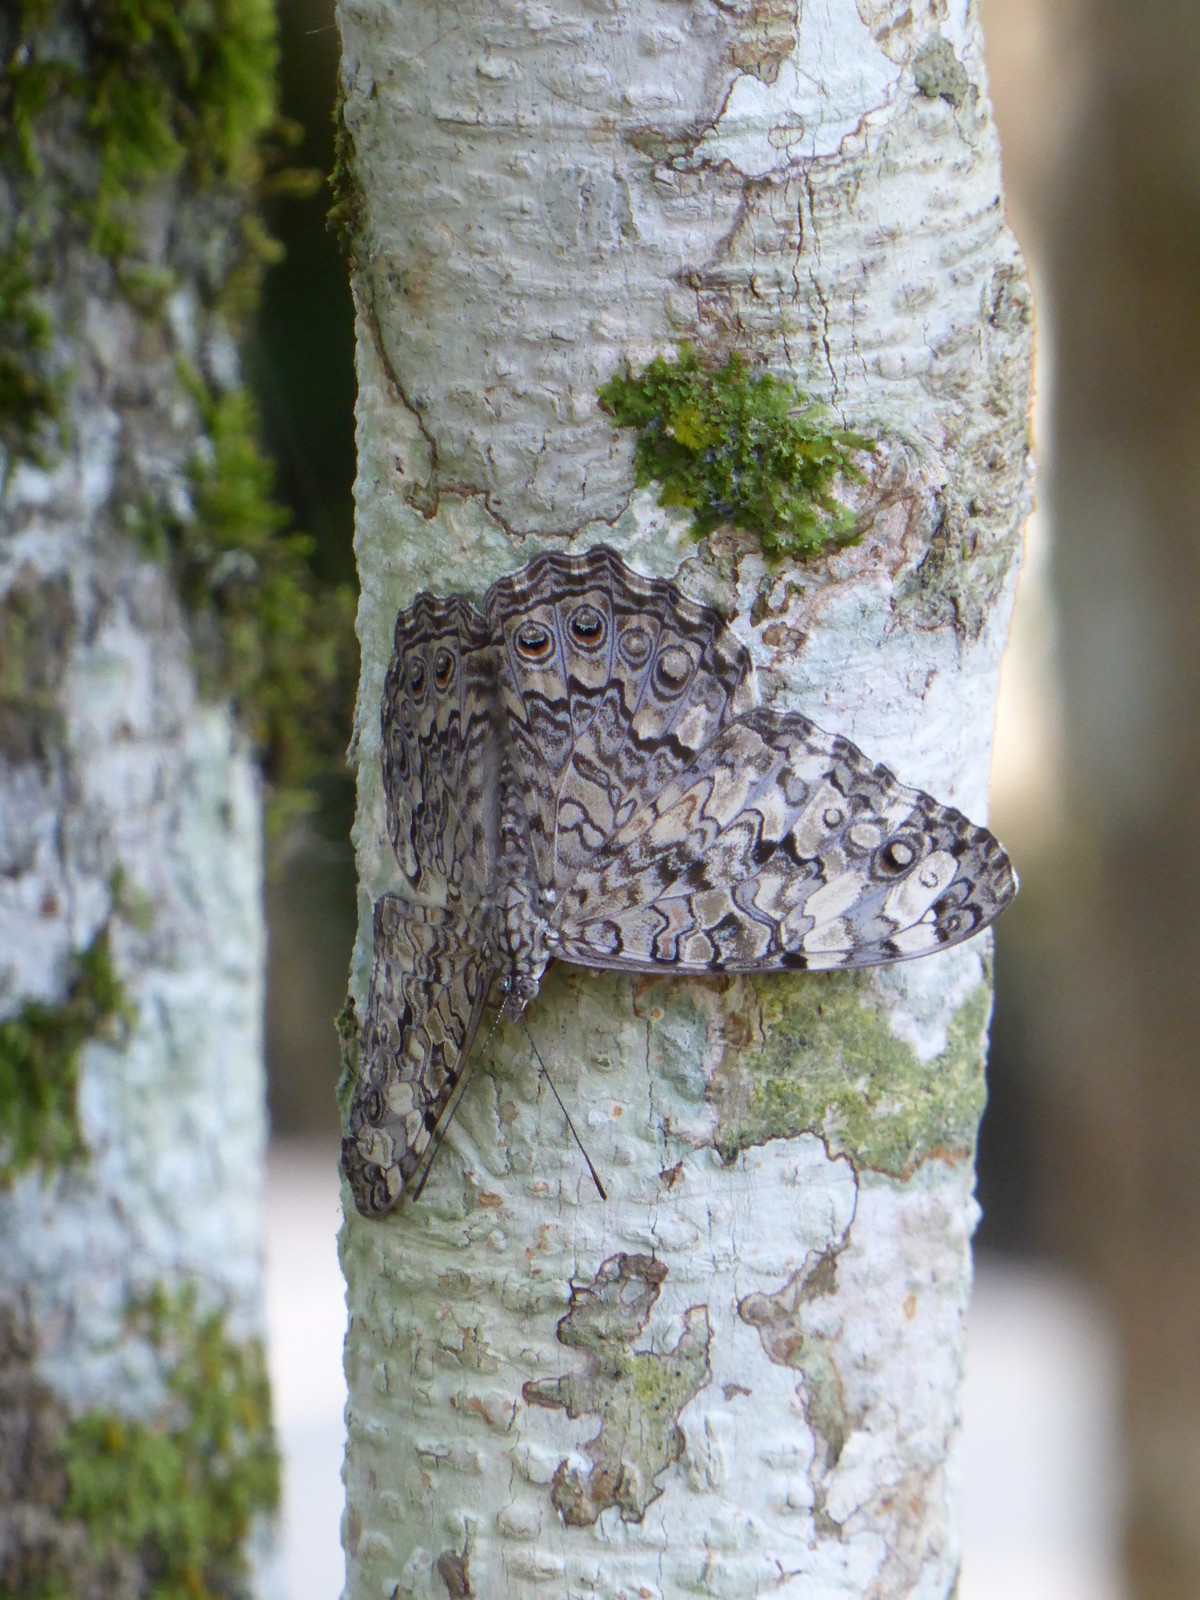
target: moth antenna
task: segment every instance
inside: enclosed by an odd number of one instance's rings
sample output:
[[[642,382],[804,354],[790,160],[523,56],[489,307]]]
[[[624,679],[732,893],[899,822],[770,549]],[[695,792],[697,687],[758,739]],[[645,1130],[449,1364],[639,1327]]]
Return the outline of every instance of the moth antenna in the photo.
[[[582,1155],[595,1186],[602,1200],[607,1200],[607,1194],[590,1156],[585,1147],[569,1113],[538,1049],[524,1017],[522,1017],[523,1025],[541,1071],[563,1114],[569,1129]]]
[[[412,1203],[419,1199],[427,1182],[435,1160],[444,1140],[445,1133],[453,1119],[477,1057],[477,1050],[486,1051],[504,1018],[504,1008],[502,1005],[482,1046],[472,1048],[471,1053],[472,1060],[464,1065],[462,1073],[435,1128],[428,1154],[422,1158],[421,1175],[408,1195]]]
[[[437,1155],[443,1145],[445,1133],[452,1121],[473,1070],[473,1064],[465,1066],[461,1075],[434,1130],[428,1153],[422,1159],[423,1170],[409,1197],[413,1203],[419,1199],[428,1180]]]

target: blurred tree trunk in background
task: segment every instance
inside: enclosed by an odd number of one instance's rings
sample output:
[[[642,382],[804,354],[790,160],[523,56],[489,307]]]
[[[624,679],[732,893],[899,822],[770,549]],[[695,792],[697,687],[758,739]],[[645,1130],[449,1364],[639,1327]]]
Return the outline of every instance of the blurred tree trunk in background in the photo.
[[[266,252],[256,210],[263,171],[258,141],[275,124],[275,24],[272,0],[125,6],[25,0],[0,17],[0,1049],[0,1590],[14,1600],[54,1593],[85,1600],[144,1595],[273,1593],[270,1528],[279,1484],[261,1339],[262,1060],[262,811],[255,745],[284,784],[312,770],[304,739],[333,658],[316,625],[302,543],[283,532],[239,373],[236,340]]]
[[[1200,841],[1200,139],[1200,10],[1192,0],[1086,0],[1075,8],[1072,81],[1082,72],[1085,89],[1066,148],[1042,189],[1045,264],[1054,355],[1050,504],[1055,532],[1069,770],[1068,817],[1039,1005],[1046,1055],[1059,1065],[1045,1086],[1052,1110],[1044,1135],[1046,1236],[1083,1260],[1110,1299],[1123,1344],[1130,1500],[1128,1546],[1133,1592],[1140,1600],[1193,1600],[1200,1592]]]

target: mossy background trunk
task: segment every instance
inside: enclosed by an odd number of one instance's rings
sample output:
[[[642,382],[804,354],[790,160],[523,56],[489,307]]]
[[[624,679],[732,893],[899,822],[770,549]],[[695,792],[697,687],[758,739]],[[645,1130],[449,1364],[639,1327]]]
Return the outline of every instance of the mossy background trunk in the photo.
[[[302,542],[284,532],[239,376],[237,341],[268,246],[256,209],[264,173],[259,144],[274,124],[275,15],[267,0],[125,5],[20,0],[0,17],[0,1125],[0,1586],[8,1597],[186,1597],[275,1593],[272,1521],[279,1485],[261,1340],[261,1192],[265,1123],[262,1064],[262,795],[255,748],[286,783],[306,766],[294,709],[296,678],[329,679],[332,647],[314,627]]]
[[[991,719],[1027,491],[1030,310],[1022,269],[1004,224],[976,22],[842,0],[817,16],[761,7],[560,6],[550,27],[537,9],[468,5],[449,34],[439,6],[344,0],[344,146],[337,213],[353,257],[359,318],[360,808],[356,834],[361,886],[355,989],[362,1013],[374,898],[397,885],[383,826],[378,710],[396,611],[421,588],[472,593],[541,550],[606,543],[733,613],[773,703],[796,705],[942,798],[984,816]],[[542,1582],[570,1593],[949,1597],[957,1571],[953,1464],[989,976],[985,941],[931,960],[854,979],[666,981],[552,969],[528,1021],[610,1190],[599,1203],[519,1028],[503,1027],[489,1045],[421,1201],[380,1224],[348,1214],[341,1241],[350,1302],[347,1596],[525,1595]],[[833,493],[861,537],[802,566],[768,559],[761,538],[656,480],[634,489],[634,439],[597,402],[611,380],[691,351],[706,370],[769,371],[823,405],[827,443],[842,432],[861,477],[839,476]],[[845,531],[837,510],[812,499],[812,521]],[[716,425],[701,405],[689,435]]]

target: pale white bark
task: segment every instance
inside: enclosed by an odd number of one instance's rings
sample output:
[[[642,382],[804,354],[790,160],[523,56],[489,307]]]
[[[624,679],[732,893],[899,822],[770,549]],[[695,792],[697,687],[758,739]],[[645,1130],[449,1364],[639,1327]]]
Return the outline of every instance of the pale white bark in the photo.
[[[361,641],[359,853],[362,921],[354,975],[364,997],[373,898],[396,885],[381,818],[378,707],[395,612],[420,587],[473,592],[541,549],[612,543],[637,564],[735,606],[766,690],[982,819],[995,692],[1026,490],[1029,308],[1022,270],[1000,210],[998,165],[973,8],[876,4],[774,5],[405,4],[342,0],[346,110],[367,211],[358,244]],[[341,1246],[350,1291],[347,1596],[651,1595],[948,1596],[957,1578],[954,1444],[972,1225],[972,1132],[912,1138],[922,1082],[978,1067],[985,943],[930,960],[875,975],[854,992],[909,1070],[896,1085],[896,1143],[883,1154],[829,1111],[751,1145],[725,1166],[714,1151],[742,1058],[767,1048],[793,993],[820,1004],[819,976],[792,990],[552,972],[529,1021],[611,1190],[607,1206],[592,1191],[519,1028],[496,1034],[422,1201],[380,1225],[348,1215]],[[684,339],[766,360],[882,441],[857,502],[870,527],[862,544],[802,572],[770,573],[747,539],[720,534],[701,552],[649,493],[631,494],[630,447],[594,403],[598,382]],[[633,1286],[620,1374],[605,1374],[583,1320],[619,1269]],[[622,1484],[590,1480],[603,1509],[593,1523],[560,1510],[597,1461],[602,1423],[624,1466]],[[861,1011],[832,1001],[817,1048],[837,1053]],[[665,1415],[681,1429],[677,1461],[651,1442]],[[574,1379],[575,1420],[548,1393],[556,1378]]]
[[[164,1358],[131,1323],[130,1312],[155,1292],[196,1291],[196,1317],[220,1308],[234,1341],[262,1333],[261,1233],[266,1121],[261,1028],[264,954],[260,786],[249,748],[227,710],[202,703],[197,693],[184,617],[167,571],[144,554],[129,531],[139,491],[170,481],[186,500],[186,465],[198,428],[193,408],[180,399],[160,409],[158,396],[176,393],[175,363],[181,356],[205,371],[230,358],[227,338],[201,334],[195,299],[182,287],[171,308],[169,341],[117,292],[110,272],[76,248],[65,252],[54,298],[58,368],[70,374],[66,448],[49,466],[15,465],[0,496],[0,608],[50,590],[59,596],[60,636],[17,640],[53,683],[39,736],[0,752],[0,1018],[11,1018],[32,1000],[61,1005],[76,957],[105,925],[129,1010],[127,1022],[82,1047],[78,1104],[84,1153],[64,1167],[35,1165],[0,1190],[0,1306],[3,1310],[6,1426],[31,1429],[27,1466],[0,1532],[0,1559],[21,1573],[22,1518],[46,1517],[48,1549],[69,1520],[52,1492],[60,1468],[35,1456],[60,1442],[21,1411],[22,1384],[44,1385],[65,1422],[95,1410],[120,1418],[155,1417],[163,1407]],[[254,1594],[277,1593],[276,1558],[265,1521],[253,1536]]]

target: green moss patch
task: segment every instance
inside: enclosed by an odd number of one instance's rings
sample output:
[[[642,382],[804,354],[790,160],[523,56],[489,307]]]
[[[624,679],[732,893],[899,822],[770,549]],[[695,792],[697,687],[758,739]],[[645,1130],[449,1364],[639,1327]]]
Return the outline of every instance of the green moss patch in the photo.
[[[78,109],[95,162],[90,193],[75,196],[91,217],[94,244],[103,254],[118,255],[129,245],[128,205],[148,183],[187,168],[194,181],[245,184],[256,171],[258,141],[276,119],[277,44],[274,0],[60,0],[22,0],[0,87],[0,106],[29,174],[39,178],[51,160],[43,144],[43,116],[70,106]]]
[[[141,508],[135,526],[148,552],[167,562],[190,618],[201,689],[211,697],[229,699],[260,752],[273,787],[271,818],[277,823],[307,804],[307,785],[329,764],[328,751],[340,747],[349,723],[354,669],[353,595],[348,587],[321,588],[309,566],[312,539],[288,529],[289,515],[274,501],[274,468],[258,444],[259,422],[253,399],[242,387],[219,395],[190,372],[184,380],[198,408],[205,435],[189,469],[191,513],[183,516],[164,501]]]
[[[353,263],[364,224],[366,207],[364,195],[358,178],[353,137],[345,120],[344,99],[340,87],[334,115],[335,129],[334,164],[328,182],[332,198],[327,215],[327,224],[347,261]]]
[[[245,1546],[254,1518],[272,1511],[279,1501],[280,1471],[271,1420],[270,1395],[264,1350],[257,1338],[239,1343],[230,1337],[222,1310],[199,1315],[192,1290],[159,1294],[133,1315],[146,1336],[166,1360],[165,1397],[158,1413],[149,1420],[133,1420],[102,1412],[90,1413],[69,1425],[62,1445],[69,1487],[64,1514],[84,1523],[93,1551],[103,1558],[125,1551],[135,1556],[146,1578],[139,1592],[151,1600],[217,1600],[249,1594]]]
[[[85,1153],[76,1106],[81,1050],[89,1040],[105,1035],[131,1015],[112,957],[107,924],[86,948],[73,958],[73,971],[64,999],[57,1004],[28,1000],[16,1014],[0,1022],[0,1182],[9,1183],[17,1175],[39,1165],[44,1171],[66,1164]]]
[[[600,402],[619,426],[636,428],[635,475],[639,486],[658,483],[660,505],[687,507],[693,514],[692,532],[700,538],[725,523],[756,537],[769,558],[807,559],[857,541],[853,514],[832,492],[837,481],[862,479],[852,453],[875,448],[864,435],[830,427],[825,409],[811,402],[796,386],[762,369],[753,369],[736,353],[720,367],[706,365],[692,348],[685,346],[674,361],[658,356],[637,376],[630,373],[610,379],[599,391]]]
[[[69,581],[65,576],[43,577],[30,570],[19,571],[10,588],[0,598],[0,757],[13,764],[46,760],[61,743],[64,725],[60,694],[75,628],[75,619]]]
[[[729,1045],[707,1091],[718,1112],[716,1147],[724,1160],[732,1160],[745,1148],[811,1131],[821,1135],[832,1155],[847,1154],[857,1166],[902,1178],[931,1156],[964,1157],[973,1150],[985,1099],[983,1052],[991,1001],[990,983],[980,983],[951,1018],[945,1050],[925,1062],[891,1030],[884,1006],[861,975],[818,974],[810,976],[761,976],[748,981],[761,1012],[761,1042]]]
[[[40,269],[24,235],[18,232],[0,255],[0,448],[4,453],[6,467],[20,458],[43,462],[51,445],[60,441],[63,403],[62,384],[50,368],[51,336],[50,318],[39,297]]]
[[[162,1373],[162,1399],[150,1415],[134,1418],[99,1410],[75,1418],[39,1375],[39,1341],[26,1305],[0,1304],[0,1479],[6,1490],[5,1538],[0,1543],[0,1594],[7,1600],[251,1600],[246,1544],[254,1520],[277,1507],[280,1471],[272,1430],[265,1356],[260,1341],[232,1339],[223,1309],[200,1313],[192,1287],[156,1293],[130,1312],[130,1336],[144,1340]]]

